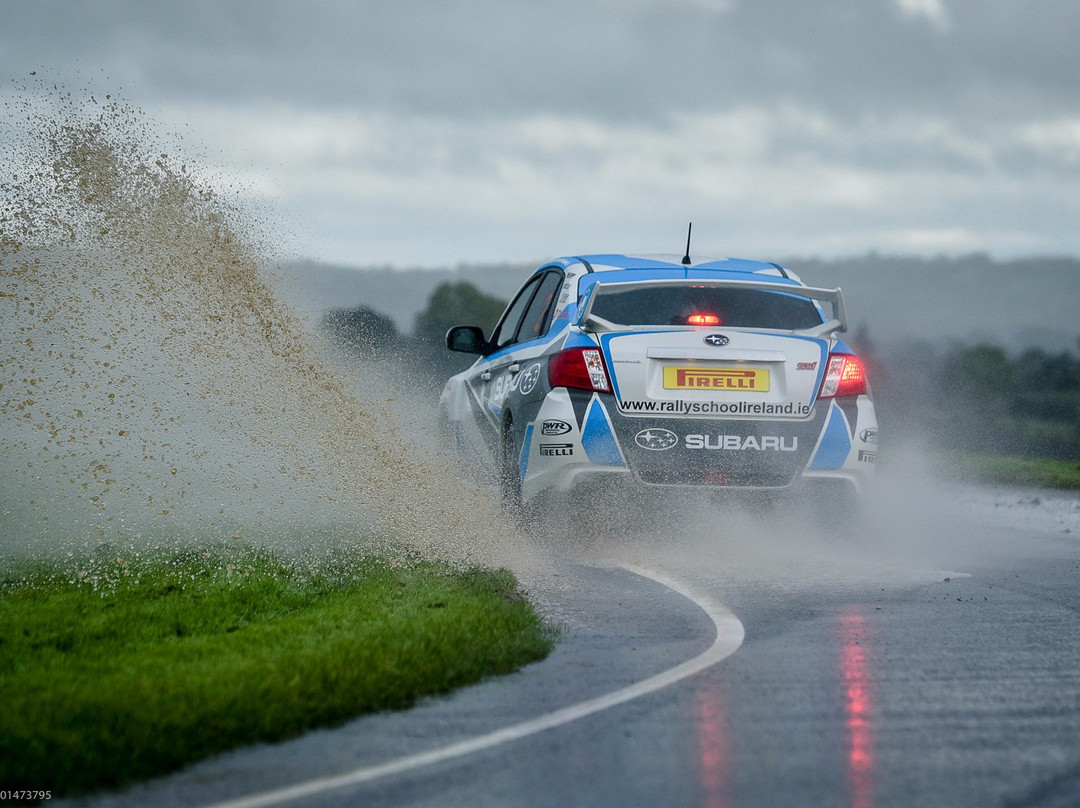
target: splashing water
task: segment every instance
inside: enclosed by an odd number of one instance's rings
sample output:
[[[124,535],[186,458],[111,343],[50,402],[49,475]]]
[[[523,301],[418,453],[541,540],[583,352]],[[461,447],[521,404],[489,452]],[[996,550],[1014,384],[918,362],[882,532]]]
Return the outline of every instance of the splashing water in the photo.
[[[471,563],[486,559],[512,530],[487,495],[462,484],[451,459],[438,452],[436,442],[409,423],[405,404],[386,400],[385,388],[371,370],[361,383],[336,375],[263,275],[270,262],[251,219],[181,164],[147,145],[156,141],[142,114],[114,100],[81,102],[58,90],[42,105],[41,97],[8,101],[7,119],[15,122],[0,182],[0,520],[0,556],[191,537],[313,542],[319,534],[404,548],[409,553]]]

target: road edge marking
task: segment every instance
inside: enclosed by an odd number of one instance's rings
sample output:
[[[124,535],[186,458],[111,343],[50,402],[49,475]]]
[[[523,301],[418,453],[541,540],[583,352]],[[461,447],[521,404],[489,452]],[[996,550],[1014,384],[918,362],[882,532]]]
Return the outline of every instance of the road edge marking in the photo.
[[[742,644],[745,634],[744,626],[733,613],[713,598],[697,593],[680,581],[660,572],[635,565],[619,565],[624,569],[636,575],[653,580],[689,600],[703,610],[713,623],[717,635],[709,648],[687,661],[631,685],[488,733],[425,752],[410,755],[336,775],[308,780],[294,785],[233,799],[208,804],[203,808],[263,808],[293,801],[318,794],[370,782],[381,778],[465,756],[566,724],[665,688],[706,669],[735,652]]]

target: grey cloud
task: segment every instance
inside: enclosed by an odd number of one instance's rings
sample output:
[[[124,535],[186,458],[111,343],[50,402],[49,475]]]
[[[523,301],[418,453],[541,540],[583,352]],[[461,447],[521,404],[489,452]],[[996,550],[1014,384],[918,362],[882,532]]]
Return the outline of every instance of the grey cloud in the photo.
[[[224,172],[244,164],[335,261],[354,256],[451,254],[463,260],[545,254],[550,243],[578,237],[585,250],[601,239],[617,248],[648,249],[651,231],[679,231],[690,217],[719,223],[734,244],[826,252],[868,248],[1074,252],[1080,165],[1080,61],[1074,41],[1080,26],[1080,5],[1073,0],[942,0],[944,17],[907,12],[900,0],[488,0],[379,2],[56,0],[0,1],[0,73],[20,84],[32,69],[79,90],[107,91],[191,128],[217,148]],[[418,220],[432,238],[415,239]]]
[[[627,119],[656,119],[675,111],[707,111],[750,101],[767,104],[793,98],[839,115],[946,109],[959,114],[1001,117],[1035,109],[1078,110],[1076,41],[1080,7],[1070,0],[946,0],[951,25],[947,33],[901,15],[894,0],[743,0],[718,13],[703,3],[666,4],[591,2],[520,3],[483,0],[450,4],[421,0],[384,3],[216,2],[113,2],[8,2],[0,10],[4,44],[1,58],[9,75],[54,63],[104,69],[138,84],[139,91],[234,101],[273,99],[304,106],[381,107],[454,116],[503,115],[542,111]]]

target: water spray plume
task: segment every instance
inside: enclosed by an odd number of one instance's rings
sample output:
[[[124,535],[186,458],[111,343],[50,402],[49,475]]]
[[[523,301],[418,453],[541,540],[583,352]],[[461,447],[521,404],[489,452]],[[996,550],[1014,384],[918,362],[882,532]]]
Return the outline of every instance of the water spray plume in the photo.
[[[0,417],[3,427],[0,439],[0,555],[184,537],[240,538],[273,541],[331,533],[369,541],[388,536],[395,547],[446,560],[476,561],[503,540],[509,528],[485,494],[462,484],[452,461],[402,416],[408,404],[386,401],[386,388],[370,369],[362,385],[334,371],[293,312],[279,300],[265,274],[274,262],[260,232],[258,217],[199,178],[197,171],[161,152],[153,128],[141,113],[114,100],[81,102],[61,90],[7,101],[10,143],[0,183]]]

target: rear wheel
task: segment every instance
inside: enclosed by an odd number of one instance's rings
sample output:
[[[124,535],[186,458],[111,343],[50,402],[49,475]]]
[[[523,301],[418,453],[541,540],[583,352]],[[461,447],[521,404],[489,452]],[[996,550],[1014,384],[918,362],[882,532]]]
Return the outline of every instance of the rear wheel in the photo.
[[[801,501],[814,522],[814,527],[825,535],[834,535],[846,538],[858,538],[866,532],[865,513],[865,504],[859,492],[849,481],[821,481],[816,485],[806,487],[801,493]]]
[[[524,435],[518,436],[515,431],[512,415],[507,414],[502,425],[500,442],[498,479],[503,507],[521,530],[533,535],[543,533],[559,523],[559,516],[565,513],[565,508],[552,507],[554,497],[549,492],[535,497],[527,504],[522,499],[521,456],[523,449]]]
[[[515,515],[519,515],[522,505],[520,470],[520,459],[521,445],[515,436],[512,415],[508,414],[503,420],[500,435],[498,482],[503,503]]]

